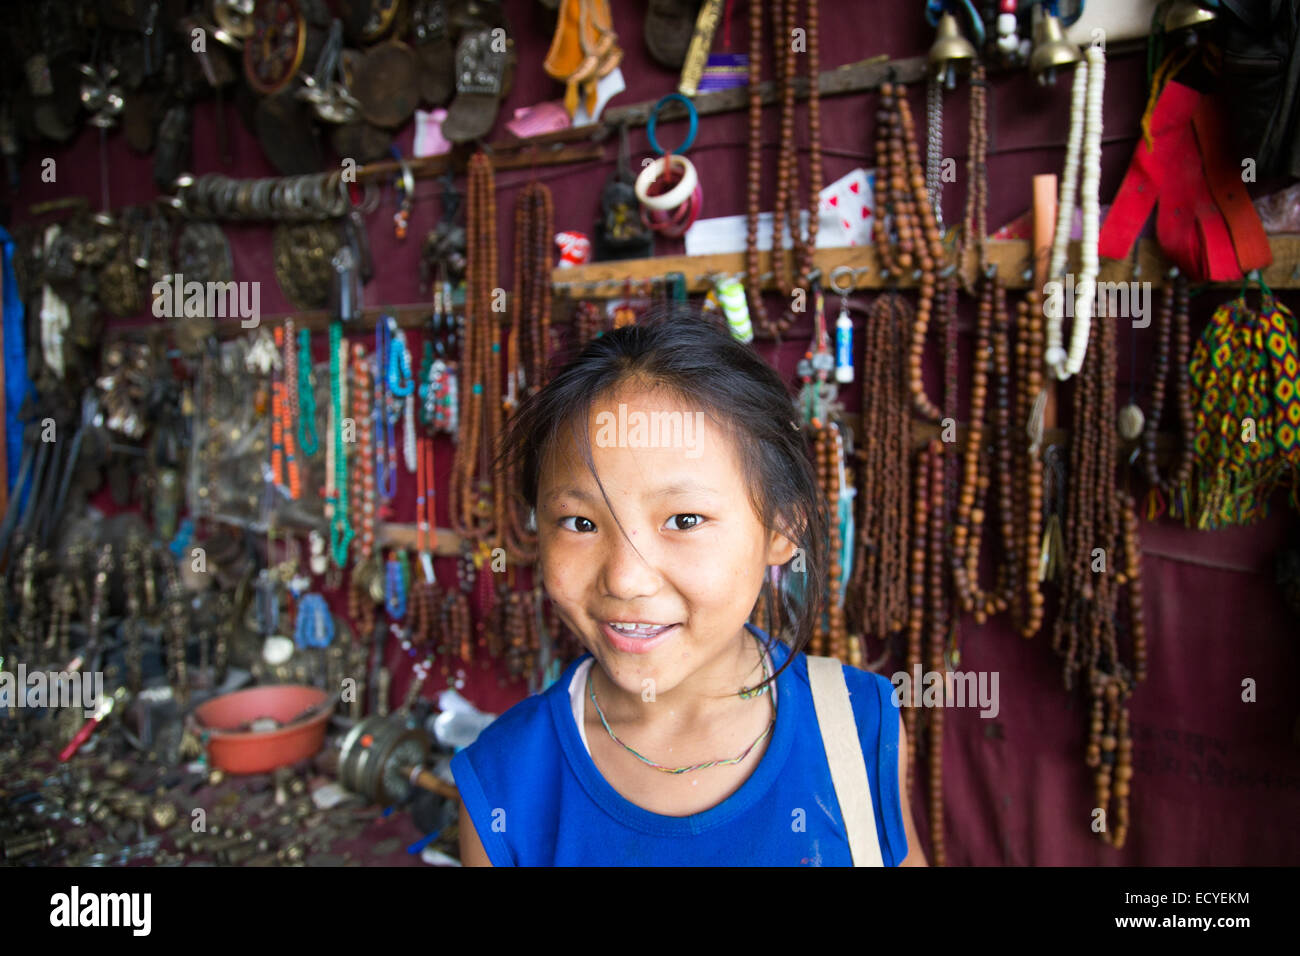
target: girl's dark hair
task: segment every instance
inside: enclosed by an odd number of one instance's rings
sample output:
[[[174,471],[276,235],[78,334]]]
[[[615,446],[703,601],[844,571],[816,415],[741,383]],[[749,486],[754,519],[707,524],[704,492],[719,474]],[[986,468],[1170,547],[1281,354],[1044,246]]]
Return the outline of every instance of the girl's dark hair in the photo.
[[[803,561],[793,560],[780,568],[777,594],[766,577],[759,601],[768,600],[767,608],[780,607],[779,620],[790,622],[783,635],[769,635],[773,641],[784,638],[792,650],[790,660],[809,644],[826,599],[829,557],[828,506],[818,486],[807,439],[795,421],[794,399],[777,372],[750,346],[734,338],[722,317],[678,303],[657,306],[635,323],[606,332],[587,343],[547,385],[524,400],[510,420],[496,459],[500,479],[516,490],[527,507],[536,508],[541,471],[557,447],[561,427],[569,427],[609,507],[614,511],[593,464],[588,428],[594,400],[626,384],[664,392],[681,402],[702,409],[733,441],[746,476],[755,513],[768,533],[778,530],[802,550]],[[789,660],[768,679],[773,681]],[[800,562],[804,570],[790,568]]]

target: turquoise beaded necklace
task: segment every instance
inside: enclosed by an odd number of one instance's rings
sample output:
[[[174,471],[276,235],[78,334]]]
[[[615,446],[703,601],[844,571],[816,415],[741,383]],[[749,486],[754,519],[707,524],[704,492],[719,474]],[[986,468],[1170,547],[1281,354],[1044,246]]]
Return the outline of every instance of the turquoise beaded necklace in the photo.
[[[347,564],[348,550],[354,533],[349,521],[349,499],[348,495],[346,445],[343,440],[343,413],[341,401],[339,352],[342,334],[341,322],[335,321],[330,323],[330,383],[334,425],[334,461],[336,498],[330,530],[330,545],[335,564],[341,568]]]
[[[619,739],[612,731],[595,696],[591,673],[595,666],[594,661],[587,674],[587,688],[588,694],[606,731],[613,740],[644,763],[660,771],[676,775],[717,766],[725,766],[737,764],[744,760],[755,747],[773,731],[776,718],[776,707],[774,701],[772,717],[767,727],[759,737],[739,755],[730,759],[713,761],[685,767],[669,768],[658,764],[645,757]],[[744,700],[763,695],[769,690],[771,685],[767,682],[770,675],[767,655],[763,652],[762,661],[764,680],[758,687],[736,693]]]

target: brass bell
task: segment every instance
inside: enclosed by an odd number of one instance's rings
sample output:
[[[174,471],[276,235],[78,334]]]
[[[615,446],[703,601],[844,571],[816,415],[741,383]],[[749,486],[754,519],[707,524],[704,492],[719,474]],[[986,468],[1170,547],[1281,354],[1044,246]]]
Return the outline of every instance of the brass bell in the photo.
[[[941,79],[949,90],[955,88],[955,74],[957,65],[968,65],[976,56],[975,48],[962,33],[955,17],[950,13],[944,13],[938,25],[936,38],[929,51],[928,57],[929,63],[937,78]]]
[[[1033,45],[1029,62],[1030,69],[1041,85],[1054,85],[1057,70],[1079,62],[1082,58],[1078,47],[1066,40],[1058,18],[1050,14],[1044,14],[1035,24]]]
[[[1213,22],[1217,19],[1217,14],[1212,10],[1204,7],[1192,0],[1176,0],[1165,15],[1164,24],[1165,32],[1172,32],[1188,28],[1197,28]]]

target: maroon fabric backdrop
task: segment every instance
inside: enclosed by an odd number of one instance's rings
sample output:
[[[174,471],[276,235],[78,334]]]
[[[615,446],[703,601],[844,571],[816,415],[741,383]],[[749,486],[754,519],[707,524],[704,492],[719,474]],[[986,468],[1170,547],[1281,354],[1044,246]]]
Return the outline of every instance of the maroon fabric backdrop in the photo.
[[[1250,529],[1195,534],[1167,521],[1140,525],[1151,674],[1132,699],[1136,763],[1128,845],[1118,852],[1091,834],[1092,783],[1083,759],[1087,718],[1082,698],[1065,694],[1048,629],[1026,641],[998,621],[982,628],[963,623],[963,669],[998,671],[1001,711],[995,720],[981,719],[975,709],[952,710],[945,721],[945,821],[949,864],[1280,864],[1300,861],[1300,771],[1297,767],[1297,627],[1272,582],[1272,556],[1296,527],[1295,514],[1279,509],[1267,522]],[[991,230],[1026,211],[1034,173],[1061,171],[1068,120],[1069,79],[1044,91],[1023,73],[996,77],[989,98],[989,225]],[[822,0],[820,50],[823,70],[883,53],[897,58],[924,54],[933,38],[918,1],[862,3]],[[394,239],[392,187],[369,221],[378,274],[366,291],[368,305],[417,302],[420,240],[440,215],[437,183],[419,180],[408,240]],[[746,113],[705,117],[692,151],[703,182],[705,217],[745,212]],[[1146,95],[1143,55],[1112,56],[1106,84],[1102,202],[1113,197],[1132,152]],[[505,0],[519,57],[514,89],[504,102],[495,136],[513,109],[563,94],[542,70],[555,15],[531,0]],[[875,93],[828,98],[821,106],[825,183],[857,166],[873,164]],[[82,193],[98,206],[99,140],[87,127],[73,143],[43,153],[58,160],[58,183],[40,183],[38,158],[28,157],[18,204]],[[591,230],[602,184],[613,169],[616,143],[609,143],[605,161],[535,171],[554,191],[557,229]],[[615,2],[614,22],[624,48],[627,89],[611,105],[651,100],[675,89],[676,76],[651,62],[641,38],[646,3]],[[223,167],[217,154],[213,103],[196,109],[193,171],[258,177],[275,173],[228,106],[234,166]],[[269,226],[232,224],[227,227],[237,280],[261,280],[264,316],[290,310],[273,277]],[[107,140],[112,205],[142,202],[152,197],[151,160],[133,154],[116,131]],[[965,195],[966,97],[964,85],[946,99],[946,156],[957,158],[959,181],[944,193],[945,221],[959,220]],[[512,211],[517,192],[531,172],[506,171],[497,177],[502,287],[511,288]],[[523,697],[527,688],[474,668],[463,691],[480,707],[498,712]],[[1123,331],[1118,392],[1125,400],[1131,383],[1145,399],[1146,343]],[[790,378],[812,327],[792,332],[778,355],[769,343],[759,347]],[[444,527],[452,445],[440,440],[438,454],[439,523]],[[1213,289],[1193,301],[1193,334],[1198,334],[1212,309],[1230,291]],[[398,520],[413,520],[415,483],[404,475],[393,510]],[[737,3],[729,33],[732,51],[747,50],[746,5]],[[776,110],[764,116],[766,169],[774,169],[778,129]],[[406,687],[408,673],[395,646],[389,656],[397,695]],[[914,792],[913,807],[928,852],[926,800]],[[642,129],[632,131],[633,166],[649,154]],[[1248,676],[1258,683],[1258,703],[1241,702],[1241,683]],[[910,90],[913,113],[924,123],[924,90]],[[661,137],[677,142],[685,126],[666,122]],[[658,255],[683,252],[682,243],[659,240]],[[408,123],[397,143],[409,156],[414,132]],[[439,578],[454,581],[454,561],[438,561]],[[775,183],[764,183],[763,208],[770,208]],[[443,685],[436,671],[425,690],[432,697]],[[1068,424],[1068,388],[1061,398],[1063,424]],[[860,392],[852,388],[848,407],[859,409]],[[1294,310],[1298,298],[1289,290],[1280,295]],[[317,336],[317,361],[324,359],[324,336]],[[932,395],[940,372],[931,366]]]

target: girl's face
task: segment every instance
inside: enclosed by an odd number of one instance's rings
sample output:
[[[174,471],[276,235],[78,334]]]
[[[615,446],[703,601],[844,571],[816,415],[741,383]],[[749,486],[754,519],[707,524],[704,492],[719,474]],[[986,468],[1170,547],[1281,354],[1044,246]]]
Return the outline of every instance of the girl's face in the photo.
[[[566,431],[540,478],[537,514],[542,580],[560,615],[619,687],[630,694],[641,694],[650,678],[656,694],[665,694],[736,647],[770,564],[785,564],[794,554],[794,545],[783,536],[765,532],[751,505],[750,494],[730,440],[707,416],[664,395],[629,387],[596,400],[588,428],[595,467],[627,535],[619,528],[570,433]],[[681,431],[666,430],[653,413],[680,415]],[[654,626],[623,632],[616,624]],[[638,412],[648,424],[644,431],[637,431]]]

